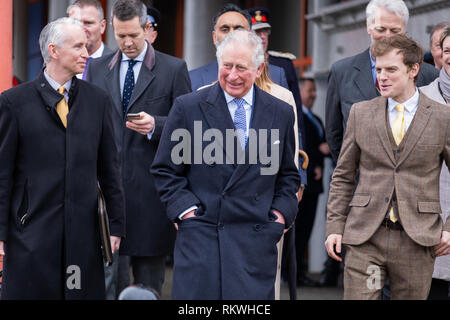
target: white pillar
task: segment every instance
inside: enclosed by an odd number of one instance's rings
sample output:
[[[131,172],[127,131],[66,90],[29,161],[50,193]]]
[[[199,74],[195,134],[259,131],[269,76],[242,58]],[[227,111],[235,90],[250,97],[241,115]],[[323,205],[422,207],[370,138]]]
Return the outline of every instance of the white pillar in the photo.
[[[183,46],[184,58],[187,64],[189,71],[215,60],[215,47],[213,43],[212,36],[213,27],[212,22],[213,18],[227,1],[191,0],[185,0],[184,21],[184,37]]]

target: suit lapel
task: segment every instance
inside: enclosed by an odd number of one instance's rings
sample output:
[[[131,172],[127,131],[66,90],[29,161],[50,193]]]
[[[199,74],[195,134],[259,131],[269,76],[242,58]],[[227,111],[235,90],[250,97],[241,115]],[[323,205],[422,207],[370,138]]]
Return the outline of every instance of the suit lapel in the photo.
[[[151,45],[147,43],[148,46],[147,51],[136,82],[136,85],[133,91],[127,110],[129,110],[132,106],[139,98],[145,91],[155,77],[155,74],[151,71],[155,65],[155,50]]]
[[[366,100],[370,100],[374,98],[378,95],[376,88],[373,82],[373,79],[370,60],[369,49],[360,54],[356,57],[355,62],[353,66],[358,72],[354,80],[355,85],[359,90],[361,94]]]
[[[379,136],[382,143],[383,147],[388,155],[394,166],[396,162],[392,150],[386,124],[387,119],[386,115],[387,101],[386,97],[377,99],[377,103],[372,110],[374,122]]]
[[[398,167],[404,162],[411,152],[417,143],[423,132],[427,124],[432,113],[429,102],[425,96],[420,92],[418,108],[415,115],[413,120],[405,136],[406,140],[404,142],[404,148],[401,154],[400,158],[398,162]]]
[[[118,113],[121,119],[123,118],[123,114],[121,98],[120,87],[120,70],[121,56],[121,52],[119,49],[108,64],[109,69],[105,76],[104,81],[109,93],[111,94],[114,102],[114,108]]]

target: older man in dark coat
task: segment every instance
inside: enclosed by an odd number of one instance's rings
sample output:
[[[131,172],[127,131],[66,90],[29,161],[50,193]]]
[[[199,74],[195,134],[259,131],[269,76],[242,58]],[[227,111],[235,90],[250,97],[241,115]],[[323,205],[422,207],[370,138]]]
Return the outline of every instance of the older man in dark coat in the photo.
[[[264,54],[261,41],[253,32],[237,30],[226,37],[218,48],[219,72],[219,83],[193,93],[180,97],[176,100],[166,124],[152,169],[161,198],[167,208],[168,217],[179,225],[174,255],[174,276],[172,294],[173,299],[274,299],[274,286],[277,267],[277,243],[285,230],[293,224],[297,210],[297,193],[300,183],[300,177],[294,162],[295,149],[294,116],[291,106],[257,88],[253,83],[264,67]],[[236,130],[239,140],[230,139]],[[263,159],[270,154],[272,159]]]
[[[40,44],[46,67],[36,80],[21,85],[3,93],[0,98],[0,255],[5,255],[2,299],[104,299],[105,293],[101,245],[97,212],[97,185],[99,181],[106,199],[110,221],[112,249],[119,250],[120,237],[124,236],[124,197],[111,117],[112,104],[106,92],[97,87],[77,79],[75,75],[84,69],[87,57],[86,36],[79,21],[68,18],[62,18],[47,25],[41,33]]]

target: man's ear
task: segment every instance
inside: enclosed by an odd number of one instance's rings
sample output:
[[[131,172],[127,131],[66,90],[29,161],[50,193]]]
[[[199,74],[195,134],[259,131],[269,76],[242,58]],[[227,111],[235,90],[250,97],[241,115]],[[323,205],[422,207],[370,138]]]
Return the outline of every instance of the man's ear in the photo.
[[[420,65],[417,63],[413,65],[410,69],[411,74],[412,78],[415,78],[418,74],[420,70]]]
[[[144,30],[145,33],[149,33],[148,32],[150,28],[151,23],[149,22],[148,21],[145,25]]]
[[[59,54],[58,50],[55,44],[51,43],[49,44],[47,49],[49,54],[53,59],[58,58]]]
[[[101,26],[101,34],[103,35],[105,31],[106,27],[106,20],[104,19],[100,22]]]
[[[258,79],[261,75],[265,66],[265,62],[263,62],[258,68],[256,72],[257,77]]]
[[[216,35],[215,31],[212,31],[212,36],[213,44],[216,45]]]

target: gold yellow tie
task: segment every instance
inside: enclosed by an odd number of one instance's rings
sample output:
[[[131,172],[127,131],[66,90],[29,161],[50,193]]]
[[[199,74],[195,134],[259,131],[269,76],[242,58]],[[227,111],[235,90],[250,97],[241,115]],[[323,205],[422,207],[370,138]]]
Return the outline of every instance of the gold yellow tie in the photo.
[[[69,112],[69,110],[67,102],[65,98],[63,97],[61,101],[57,104],[57,112],[64,126],[67,128],[67,116]],[[58,88],[58,92],[63,95],[64,95],[65,89],[65,88],[66,87],[62,86]]]
[[[404,111],[405,107],[401,104],[397,104],[395,107],[398,113],[398,114],[392,125],[392,131],[394,139],[398,146],[401,142],[405,134],[405,126]],[[395,216],[394,211],[392,206],[389,213],[389,217],[391,221],[395,223],[398,219]]]

